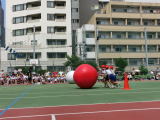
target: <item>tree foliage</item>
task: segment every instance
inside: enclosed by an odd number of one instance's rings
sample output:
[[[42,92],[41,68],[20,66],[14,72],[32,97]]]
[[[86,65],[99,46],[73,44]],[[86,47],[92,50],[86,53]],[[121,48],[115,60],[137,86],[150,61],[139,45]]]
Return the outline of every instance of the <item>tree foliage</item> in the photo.
[[[144,66],[143,65],[139,67],[140,73],[143,75],[147,75],[148,73],[148,69]]]
[[[64,66],[67,66],[65,67],[70,66],[71,66],[74,71],[80,64],[83,64],[83,60],[82,62],[81,59],[78,57],[73,55],[70,57],[71,56],[67,56],[67,60],[64,64]]]
[[[126,59],[122,58],[118,58],[116,59],[115,60],[115,65],[118,67],[117,70],[120,71],[124,72],[125,71],[125,67],[128,66],[128,63]]]
[[[84,64],[89,64],[94,67],[97,68],[97,64],[93,61],[83,61],[78,57],[73,55],[70,57],[71,56],[67,56],[67,60],[64,64],[65,67],[70,66],[74,71],[79,65]]]
[[[97,65],[95,61],[86,61],[85,64],[88,64],[92,66],[96,69],[97,69]]]

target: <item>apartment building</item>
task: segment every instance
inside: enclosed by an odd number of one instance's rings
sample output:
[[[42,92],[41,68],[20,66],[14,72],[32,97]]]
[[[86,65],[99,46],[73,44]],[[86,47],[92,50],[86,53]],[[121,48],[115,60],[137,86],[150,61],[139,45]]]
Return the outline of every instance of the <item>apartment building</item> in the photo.
[[[42,69],[46,69],[56,71],[64,70],[64,66],[63,64],[66,60],[66,55],[72,55],[72,39],[71,34],[72,30],[71,23],[71,1],[69,0],[12,0],[6,0],[6,45],[7,49],[5,50],[6,54],[3,59],[3,69],[8,69],[9,71],[16,66],[32,66],[30,60],[34,58],[33,52],[35,46],[35,57],[38,61],[38,64],[36,61],[36,68],[41,67]],[[16,53],[16,57],[15,54],[13,54]]]
[[[71,15],[72,19],[72,45],[73,43],[72,48],[73,55],[77,54],[76,53],[76,40],[77,42],[76,38],[77,34],[76,36],[76,29],[77,29],[83,25],[84,24],[86,24],[91,17],[97,10],[96,6],[97,7],[98,6],[99,8],[98,9],[102,8],[106,5],[109,0],[72,0],[72,7],[71,12],[72,10],[72,17]]]
[[[114,65],[114,59],[119,58],[125,58],[128,62],[129,65],[126,70],[130,70],[134,67],[138,67],[141,65],[147,65],[147,60],[150,69],[154,69],[160,65],[160,2],[153,2],[153,1],[149,3],[140,1],[138,3],[138,0],[133,2],[125,0],[113,0],[108,2],[106,6],[95,13],[89,21],[88,23],[93,25],[84,25],[81,29],[77,30],[82,32],[80,33],[83,34],[83,37],[80,37],[78,41],[85,43],[85,60],[95,60],[96,54],[96,41],[95,36],[98,36],[98,59],[100,64]]]
[[[1,0],[0,1],[0,45],[3,46],[4,46],[5,39],[4,36],[5,36],[4,33],[5,35],[4,30],[4,12],[2,8],[1,1]]]

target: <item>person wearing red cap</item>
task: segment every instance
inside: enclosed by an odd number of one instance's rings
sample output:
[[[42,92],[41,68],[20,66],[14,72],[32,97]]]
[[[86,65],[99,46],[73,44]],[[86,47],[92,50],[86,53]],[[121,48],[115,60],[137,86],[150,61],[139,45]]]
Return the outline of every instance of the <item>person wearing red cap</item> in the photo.
[[[112,84],[112,88],[114,88],[119,87],[119,83],[117,82],[116,75],[113,69],[113,66],[109,66],[111,73],[109,76],[110,82]]]
[[[104,80],[104,87],[109,87],[109,76],[108,72],[109,66],[108,65],[104,66],[106,67]]]

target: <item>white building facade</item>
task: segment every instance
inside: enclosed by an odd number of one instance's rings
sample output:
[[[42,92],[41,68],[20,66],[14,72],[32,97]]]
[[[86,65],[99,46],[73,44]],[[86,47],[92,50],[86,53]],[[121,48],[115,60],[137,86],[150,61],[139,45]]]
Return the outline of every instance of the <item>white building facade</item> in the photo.
[[[14,0],[7,0],[6,3],[6,46],[4,52],[6,53],[3,58],[2,62],[3,66],[2,68],[9,71],[16,66],[33,66],[28,60],[33,59],[33,42],[36,42],[35,49],[35,55],[38,62],[37,67],[41,67],[42,69],[46,69],[54,71],[64,70],[64,63],[66,60],[66,55],[72,55],[72,42],[71,29],[72,31],[71,24],[71,0]],[[35,41],[34,38],[34,32],[35,34]]]

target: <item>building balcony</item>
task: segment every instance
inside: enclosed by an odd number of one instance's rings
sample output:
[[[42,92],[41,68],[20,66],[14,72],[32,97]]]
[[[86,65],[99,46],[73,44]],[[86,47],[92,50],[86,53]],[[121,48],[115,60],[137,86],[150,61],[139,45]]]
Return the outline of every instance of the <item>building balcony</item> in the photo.
[[[121,45],[145,45],[145,39],[100,39],[99,41],[99,45],[118,45],[116,44]],[[149,44],[147,45],[155,45],[159,44],[160,40],[159,42],[159,39],[155,39],[151,40],[148,39],[147,43]]]
[[[86,24],[84,25],[83,26],[83,30],[86,31],[95,31],[95,25],[91,24]]]
[[[40,5],[39,7],[30,7],[26,9],[28,10],[35,10],[40,9]]]
[[[39,9],[41,5],[41,1],[32,1],[27,3],[26,2],[27,10]]]
[[[55,32],[56,35],[65,35],[67,33],[65,32]]]
[[[152,19],[150,18],[155,19],[159,19],[160,15],[159,17],[159,14],[155,14],[141,13],[127,13],[121,12],[123,13],[119,12],[112,12],[111,15],[112,13],[112,18],[137,18],[135,19],[141,18]]]
[[[130,25],[123,26],[109,25],[102,25],[104,26],[100,25],[97,25],[97,29],[100,31],[122,31],[120,32],[125,31],[130,31],[134,32],[132,31],[137,32],[144,32],[144,28],[146,27],[148,32],[149,31],[152,32],[150,31],[155,31],[160,32],[159,26],[142,26],[144,25],[140,26],[128,26]]]
[[[66,22],[66,19],[55,19],[55,22]]]
[[[141,52],[142,53],[138,53],[124,52],[113,52],[111,53],[99,53],[99,57],[100,59],[105,58],[145,58],[145,56],[146,58],[145,53]],[[156,52],[151,54],[149,52],[148,54],[148,58],[160,58],[157,56],[160,56],[160,53]]]
[[[86,38],[86,44],[89,45],[95,45],[95,38]]]
[[[86,57],[87,59],[91,59],[95,58],[95,52],[86,52]]]
[[[40,22],[42,20],[40,19],[36,19],[34,20],[28,20],[27,23],[33,23]]]

